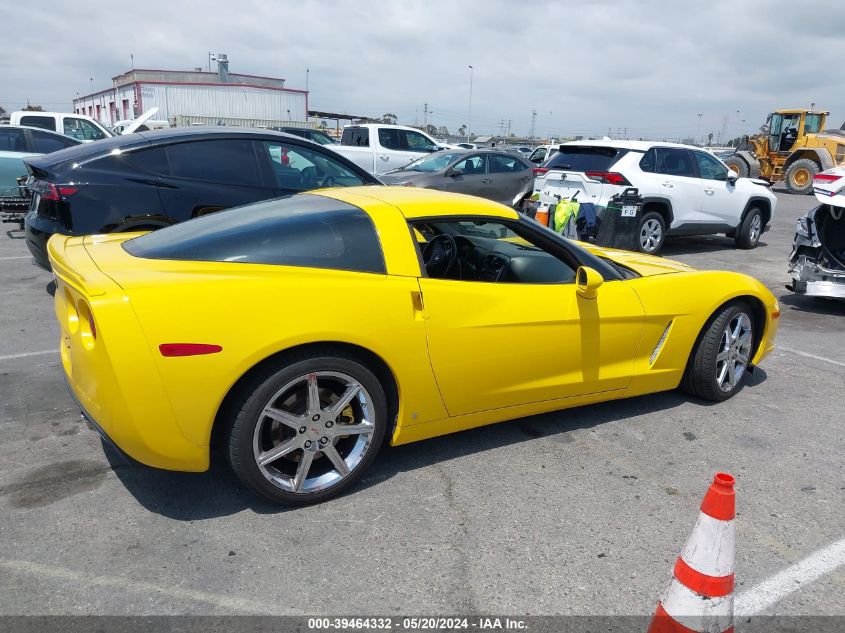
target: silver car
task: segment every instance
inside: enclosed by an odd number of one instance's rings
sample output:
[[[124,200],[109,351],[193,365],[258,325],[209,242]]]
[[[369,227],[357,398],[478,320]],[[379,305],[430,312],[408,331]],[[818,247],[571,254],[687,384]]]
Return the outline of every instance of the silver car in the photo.
[[[444,150],[423,157],[402,168],[383,175],[381,179],[385,184],[414,186],[479,196],[519,209],[523,200],[529,196],[533,189],[533,165],[517,153],[490,149],[486,150]]]

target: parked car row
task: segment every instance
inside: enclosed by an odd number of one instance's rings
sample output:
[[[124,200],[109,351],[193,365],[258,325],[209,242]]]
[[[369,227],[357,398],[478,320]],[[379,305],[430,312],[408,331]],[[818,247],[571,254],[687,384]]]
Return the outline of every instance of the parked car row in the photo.
[[[320,187],[380,184],[375,177],[330,149],[299,137],[273,131],[238,128],[209,127],[205,128],[176,128],[118,136],[27,160],[33,197],[25,222],[27,245],[38,265],[49,268],[46,243],[52,234],[78,235],[155,229],[231,207]]]

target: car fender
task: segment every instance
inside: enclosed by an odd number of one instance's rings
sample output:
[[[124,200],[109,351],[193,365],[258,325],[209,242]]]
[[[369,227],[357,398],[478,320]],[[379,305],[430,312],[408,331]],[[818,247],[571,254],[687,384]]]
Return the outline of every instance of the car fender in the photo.
[[[650,196],[642,196],[642,204],[643,210],[650,203],[655,203],[663,206],[668,217],[664,216],[666,223],[666,229],[668,230],[674,222],[674,214],[672,202],[670,198],[661,196]]]
[[[686,368],[689,357],[706,323],[721,306],[740,297],[752,297],[755,301],[755,315],[763,319],[763,329],[755,334],[755,352],[751,363],[756,364],[771,351],[776,322],[771,315],[777,311],[777,300],[763,284],[750,276],[729,271],[694,271],[671,274],[650,276],[627,281],[642,301],[646,315],[643,336],[643,345],[634,362],[634,375],[628,395],[635,395],[677,387]],[[661,346],[660,341],[665,331],[666,336]]]
[[[798,160],[808,158],[818,163],[821,167],[822,171],[833,168],[835,164],[829,152],[826,148],[814,148],[804,147],[796,150],[790,155],[784,164],[783,170],[784,174],[791,165]]]

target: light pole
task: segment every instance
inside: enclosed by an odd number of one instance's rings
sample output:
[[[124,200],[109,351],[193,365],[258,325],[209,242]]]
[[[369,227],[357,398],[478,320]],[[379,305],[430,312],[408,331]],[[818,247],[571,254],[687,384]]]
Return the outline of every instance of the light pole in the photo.
[[[470,72],[469,102],[468,124],[467,129],[467,144],[470,140],[471,130],[472,102],[472,95],[473,73],[474,69],[472,65],[468,65]]]
[[[696,116],[698,116],[698,120],[696,136],[696,141],[698,140],[700,133],[701,122],[703,115],[704,114],[700,113]],[[702,144],[703,146],[703,141]]]

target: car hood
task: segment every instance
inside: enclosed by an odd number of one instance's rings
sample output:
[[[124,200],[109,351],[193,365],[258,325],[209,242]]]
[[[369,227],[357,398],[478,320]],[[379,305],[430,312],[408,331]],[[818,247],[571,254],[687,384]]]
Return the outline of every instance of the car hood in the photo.
[[[409,182],[414,182],[430,174],[414,171],[397,170],[381,175],[380,178],[385,184],[399,184]]]
[[[596,245],[579,243],[581,246],[596,256],[609,259],[644,276],[648,276],[672,273],[695,271],[694,267],[672,260],[641,253],[597,246]]]

